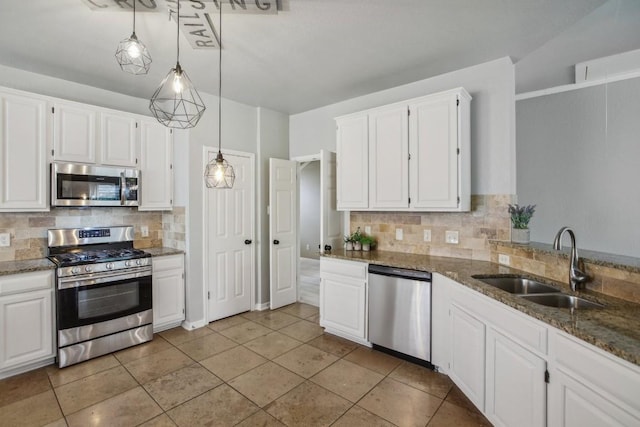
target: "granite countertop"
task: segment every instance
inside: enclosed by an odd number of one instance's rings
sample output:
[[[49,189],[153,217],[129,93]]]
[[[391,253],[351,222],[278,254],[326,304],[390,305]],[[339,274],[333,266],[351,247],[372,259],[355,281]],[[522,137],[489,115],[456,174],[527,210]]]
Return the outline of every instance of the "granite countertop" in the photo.
[[[463,259],[410,254],[374,250],[370,252],[337,250],[323,256],[328,257],[425,271],[436,272],[452,279],[470,288],[598,347],[632,363],[640,366],[640,305],[589,290],[574,292],[566,285],[530,274],[508,267],[489,262]],[[526,300],[474,279],[471,275],[490,275],[493,274],[516,274],[530,277],[559,288],[565,293],[575,295],[606,305],[601,309],[584,309],[574,310],[546,307]]]
[[[182,250],[166,247],[157,247],[155,248],[148,248],[142,249],[146,252],[149,253],[153,256],[152,257],[182,254],[186,253]]]
[[[32,272],[51,269],[52,270],[56,268],[56,266],[46,258],[40,258],[38,259],[27,260],[7,261],[0,262],[0,276]]]

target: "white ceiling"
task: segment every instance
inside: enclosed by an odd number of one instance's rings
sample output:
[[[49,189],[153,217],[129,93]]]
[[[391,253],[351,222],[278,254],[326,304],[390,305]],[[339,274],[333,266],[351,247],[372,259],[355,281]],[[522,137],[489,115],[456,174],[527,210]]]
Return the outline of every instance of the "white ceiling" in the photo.
[[[296,113],[509,55],[516,62],[537,49],[604,4],[608,0],[285,0],[278,14],[223,14],[223,96],[244,103],[290,113]],[[87,6],[87,0],[0,0],[0,64],[52,76],[142,98],[149,98],[171,67],[175,65],[175,23],[168,20],[168,13],[138,13],[137,35],[147,46],[153,58],[150,74],[143,76],[134,76],[121,72],[114,58],[115,49],[119,41],[131,33],[131,13],[94,11]],[[217,95],[217,50],[193,50],[181,35],[181,64],[199,90]],[[147,3],[155,1],[165,9],[165,0],[143,0]],[[98,0],[104,3],[118,0]]]

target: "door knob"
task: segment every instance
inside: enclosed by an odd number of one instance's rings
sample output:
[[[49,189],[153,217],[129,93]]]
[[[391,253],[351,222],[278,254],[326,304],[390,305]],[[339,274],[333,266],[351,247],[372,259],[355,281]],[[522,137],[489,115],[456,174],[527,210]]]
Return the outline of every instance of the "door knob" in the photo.
[[[244,241],[245,245],[250,245],[252,242],[252,240],[248,239],[247,239]]]
[[[332,246],[330,245],[325,245],[324,248],[325,251],[329,251],[330,252],[332,248]]]
[[[275,240],[274,239],[273,244],[278,245],[280,243],[279,240]]]

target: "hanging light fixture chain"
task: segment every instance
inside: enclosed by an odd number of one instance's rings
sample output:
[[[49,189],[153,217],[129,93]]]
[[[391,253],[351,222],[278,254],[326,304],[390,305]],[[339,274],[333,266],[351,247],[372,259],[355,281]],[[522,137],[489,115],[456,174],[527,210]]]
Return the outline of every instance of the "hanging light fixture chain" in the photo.
[[[221,116],[222,92],[221,93],[222,85],[222,3],[220,0],[219,5],[219,112],[219,153],[221,153],[221,127],[222,123]]]
[[[179,35],[180,15],[180,0],[178,0],[177,3],[177,33],[176,37],[177,47],[177,63],[179,63],[180,46],[179,45]]]

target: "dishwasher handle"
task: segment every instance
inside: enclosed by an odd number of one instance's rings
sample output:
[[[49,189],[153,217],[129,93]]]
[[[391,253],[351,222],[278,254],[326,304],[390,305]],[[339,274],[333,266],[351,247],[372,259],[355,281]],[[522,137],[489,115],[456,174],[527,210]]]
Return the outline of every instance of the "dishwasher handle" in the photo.
[[[374,274],[392,277],[406,278],[406,279],[422,281],[431,282],[432,278],[431,272],[398,268],[394,267],[377,265],[370,264],[368,268],[369,274]]]

